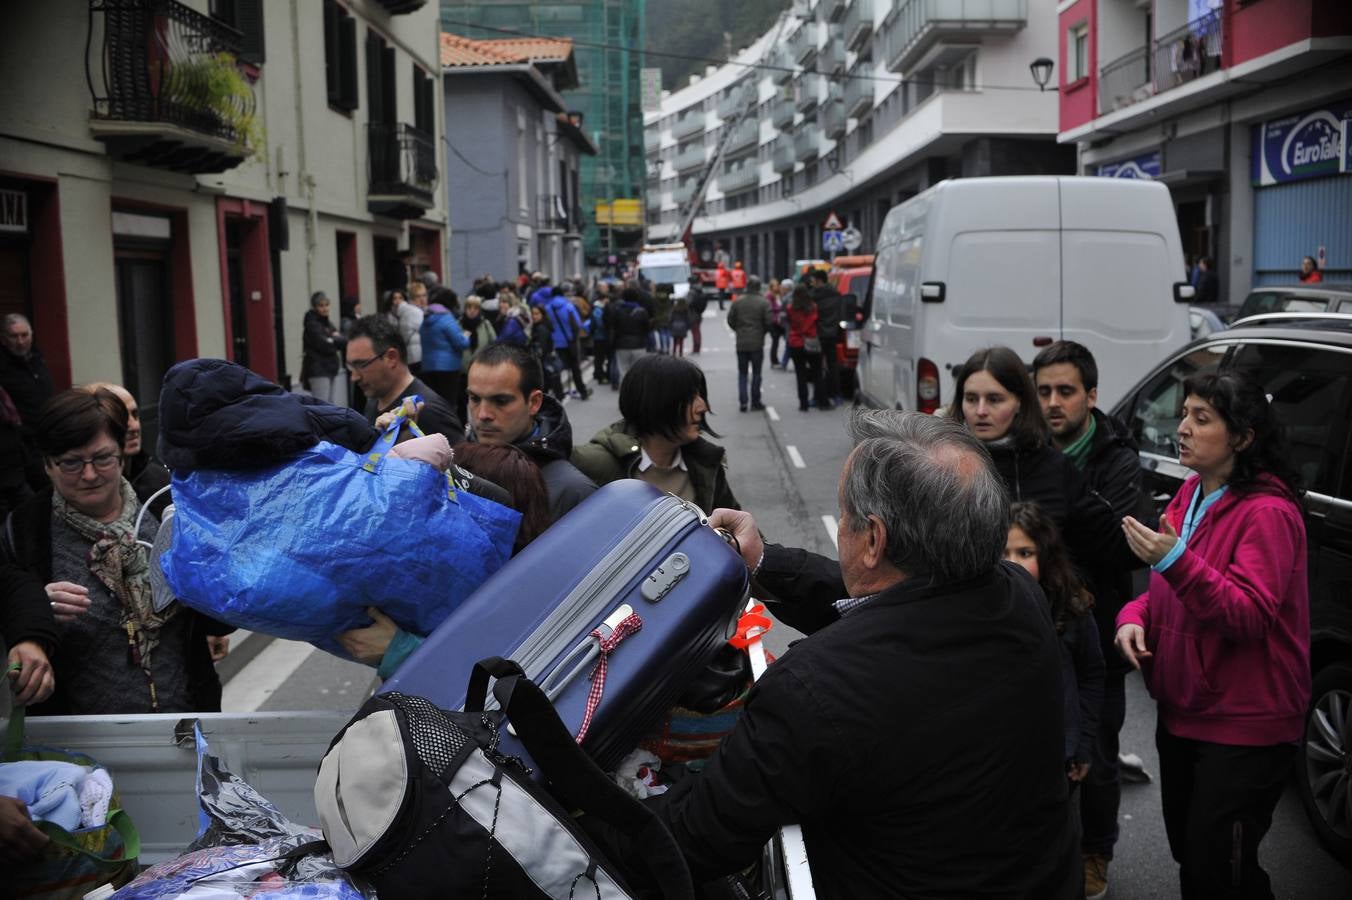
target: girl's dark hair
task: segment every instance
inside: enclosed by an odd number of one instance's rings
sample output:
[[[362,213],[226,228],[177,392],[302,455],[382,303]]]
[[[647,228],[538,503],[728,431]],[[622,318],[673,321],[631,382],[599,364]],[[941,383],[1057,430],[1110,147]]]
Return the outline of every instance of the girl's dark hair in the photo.
[[[519,448],[513,445],[490,445],[466,441],[455,447],[455,461],[467,470],[501,486],[510,493],[513,508],[522,514],[513,551],[513,555],[541,534],[551,523],[547,489],[539,466]]]
[[[37,425],[36,438],[39,450],[45,457],[52,459],[89,443],[105,430],[117,445],[120,452],[125,442],[128,420],[127,407],[116,395],[100,387],[92,392],[84,389],[70,389],[54,395],[42,407]]]
[[[1291,451],[1282,428],[1276,419],[1264,390],[1258,383],[1241,372],[1227,372],[1195,375],[1184,381],[1184,396],[1197,396],[1212,406],[1223,420],[1231,436],[1241,438],[1251,430],[1254,438],[1245,449],[1238,451],[1227,485],[1238,494],[1273,492],[1273,486],[1261,477],[1266,474],[1276,478],[1281,487],[1274,492],[1284,493],[1303,507],[1304,493],[1300,475],[1290,461]]]
[[[1016,352],[1007,347],[997,346],[976,351],[956,373],[955,393],[947,415],[953,420],[965,424],[962,400],[967,378],[978,372],[986,371],[1007,391],[1019,401],[1020,407],[1011,426],[1010,433],[1016,446],[1022,449],[1043,447],[1049,443],[1049,430],[1042,413],[1036,388],[1026,366]]]
[[[791,308],[800,313],[808,313],[812,310],[814,303],[810,290],[804,284],[800,283],[795,285],[792,293]]]
[[[638,437],[657,436],[678,441],[678,431],[685,424],[688,407],[697,395],[708,405],[707,383],[703,372],[697,365],[681,357],[655,354],[648,354],[638,359],[624,375],[620,386],[619,409],[625,421]],[[715,437],[719,436],[702,416],[700,431]]]
[[[1043,513],[1035,502],[1021,501],[1010,504],[1010,527],[1020,528],[1036,547],[1039,572],[1039,582],[1050,604],[1054,623],[1058,634],[1063,633],[1068,620],[1086,615],[1094,605],[1094,600],[1074,568],[1055,522]]]

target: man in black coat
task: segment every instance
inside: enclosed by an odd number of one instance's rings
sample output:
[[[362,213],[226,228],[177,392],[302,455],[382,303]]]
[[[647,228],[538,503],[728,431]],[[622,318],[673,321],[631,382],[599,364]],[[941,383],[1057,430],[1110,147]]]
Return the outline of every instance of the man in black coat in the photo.
[[[1142,491],[1142,478],[1137,446],[1123,425],[1096,408],[1098,372],[1095,359],[1085,346],[1072,341],[1058,341],[1043,349],[1033,360],[1034,376],[1043,412],[1052,431],[1054,443],[1084,475],[1090,488],[1111,507],[1116,519],[1138,514]],[[1085,574],[1095,599],[1093,612],[1099,632],[1105,666],[1104,698],[1091,766],[1080,791],[1086,895],[1091,898],[1106,895],[1108,867],[1118,835],[1117,817],[1120,801],[1119,734],[1125,718],[1125,675],[1131,669],[1113,645],[1116,615],[1132,596],[1132,571],[1141,565],[1138,559],[1104,558],[1085,561]]]
[[[811,289],[811,294],[817,305],[818,315],[817,331],[821,347],[821,380],[817,391],[818,405],[823,408],[830,408],[838,403],[840,398],[840,371],[837,347],[841,339],[840,321],[842,314],[842,296],[829,283],[827,272],[820,269],[811,269],[807,275]]]
[[[35,429],[43,405],[54,393],[53,379],[41,354],[33,345],[33,330],[27,318],[20,314],[9,314],[3,320],[3,348],[0,352],[0,388],[7,392],[20,418],[20,433],[25,459],[24,466],[27,483],[35,491],[47,486],[47,479],[34,440]]]
[[[740,721],[699,775],[681,781],[654,803],[680,845],[698,882],[745,868],[782,825],[801,823],[818,897],[992,897],[1058,900],[1079,895],[1078,847],[1069,811],[1064,759],[1059,648],[1045,600],[1029,575],[1001,560],[1008,524],[1007,492],[979,443],[955,423],[936,417],[890,411],[859,411],[849,425],[856,443],[840,482],[839,564],[810,552],[763,545],[748,513],[716,510],[709,524],[730,529],[777,617],[810,633],[775,662],[748,695]]]

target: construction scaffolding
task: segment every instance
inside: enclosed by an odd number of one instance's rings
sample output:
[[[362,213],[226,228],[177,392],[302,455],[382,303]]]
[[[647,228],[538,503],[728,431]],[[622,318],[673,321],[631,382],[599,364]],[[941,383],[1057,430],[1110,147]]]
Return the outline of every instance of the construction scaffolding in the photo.
[[[645,31],[643,0],[575,0],[571,2],[523,2],[519,0],[441,0],[441,22],[443,31],[480,39],[502,39],[517,34],[572,38],[579,86],[563,93],[570,109],[582,113],[582,128],[598,148],[598,155],[582,157],[579,190],[585,215],[584,251],[590,264],[603,265],[611,255],[631,254],[642,243],[643,220],[617,212],[631,208],[630,202],[641,205],[645,179],[640,73]]]

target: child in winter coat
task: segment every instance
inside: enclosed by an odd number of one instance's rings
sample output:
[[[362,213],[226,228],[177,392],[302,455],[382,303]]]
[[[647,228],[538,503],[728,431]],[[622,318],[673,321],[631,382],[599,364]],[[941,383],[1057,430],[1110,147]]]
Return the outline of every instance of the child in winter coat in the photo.
[[[1067,776],[1075,786],[1088,774],[1103,699],[1104,662],[1094,619],[1090,612],[1094,602],[1072,565],[1055,523],[1034,502],[1015,502],[1011,506],[1005,559],[1027,570],[1039,583],[1050,604],[1053,622],[1060,637],[1065,699],[1065,747]]]

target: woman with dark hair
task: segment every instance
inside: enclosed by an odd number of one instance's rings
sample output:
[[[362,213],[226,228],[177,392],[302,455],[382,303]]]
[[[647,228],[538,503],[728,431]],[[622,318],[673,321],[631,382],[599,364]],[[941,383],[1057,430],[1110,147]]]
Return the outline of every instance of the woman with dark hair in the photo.
[[[1269,879],[1257,861],[1258,846],[1269,827],[1303,732],[1311,693],[1309,600],[1303,492],[1264,389],[1240,373],[1197,375],[1185,381],[1182,416],[1178,429],[1180,462],[1195,471],[1170,502],[1156,531],[1128,516],[1122,526],[1132,551],[1152,568],[1148,592],[1126,605],[1117,617],[1116,646],[1142,674],[1157,705],[1156,741],[1160,758],[1162,809],[1171,852],[1179,864],[1182,898],[1222,896],[1272,897]]]
[[[657,354],[640,357],[626,373],[620,388],[619,406],[623,419],[598,432],[587,445],[573,448],[572,463],[598,485],[625,478],[637,478],[692,502],[707,512],[717,508],[741,509],[726,480],[726,451],[702,435],[718,436],[706,423],[709,406],[705,376],[698,366],[684,358]]]
[[[315,397],[326,402],[334,402],[336,385],[340,368],[338,360],[346,345],[346,340],[329,317],[331,302],[323,292],[317,292],[311,296],[311,309],[306,312],[303,325],[303,355],[301,373],[301,383]]]
[[[57,686],[51,702],[34,711],[43,714],[90,714],[219,711],[221,687],[213,665],[213,649],[224,655],[225,642],[218,637],[210,649],[208,639],[234,630],[175,603],[159,609],[152,596],[148,551],[137,540],[153,541],[159,523],[147,513],[138,536],[134,531],[140,504],[132,487],[122,475],[121,465],[128,424],[127,408],[109,391],[71,389],[48,400],[37,426],[37,439],[52,486],[19,505],[6,523],[3,546],[7,557],[42,580],[63,635],[52,664]]]
[[[512,554],[518,552],[543,532],[551,523],[548,492],[539,466],[520,448],[510,444],[501,445],[466,442],[455,448],[455,462],[475,475],[501,486],[511,495],[511,507],[522,514]]]
[[[1088,773],[1103,699],[1104,662],[1094,618],[1090,613],[1094,601],[1073,566],[1056,525],[1034,503],[1016,502],[1010,506],[1010,523],[1004,559],[1026,569],[1040,585],[1049,604],[1053,623],[1060,638],[1064,695],[1065,753],[1067,776],[1072,783],[1080,783]],[[1071,803],[1073,813],[1078,814],[1079,803]]]
[[[813,404],[813,399],[809,397],[809,385],[815,390],[820,378],[821,346],[817,331],[818,315],[817,306],[805,284],[798,284],[793,289],[791,300],[785,313],[788,325],[786,351],[793,361],[800,411],[808,411]]]
[[[1304,256],[1301,261],[1299,282],[1303,284],[1322,283],[1322,275],[1318,268],[1316,260],[1310,256]]]

